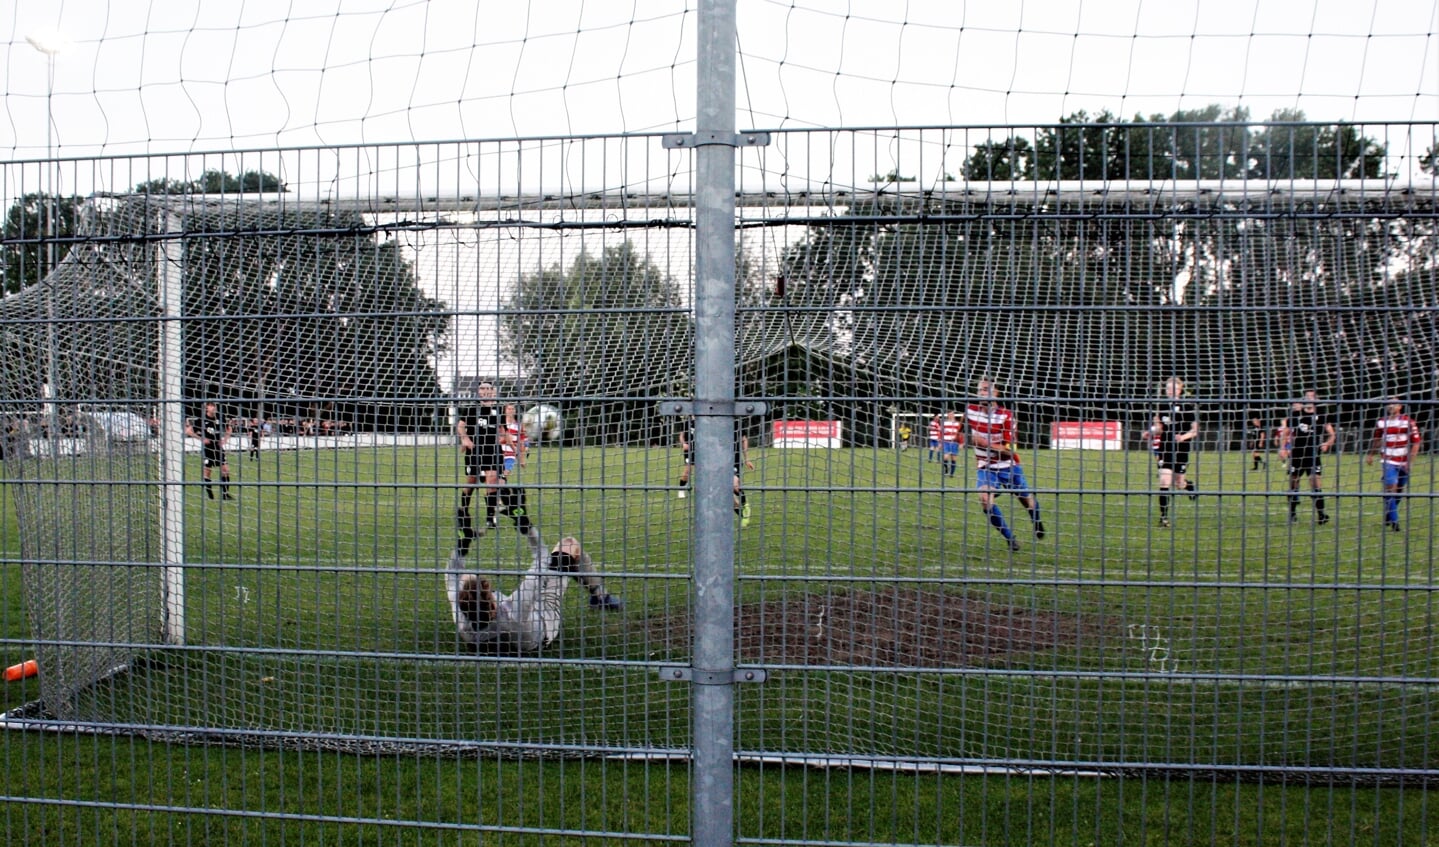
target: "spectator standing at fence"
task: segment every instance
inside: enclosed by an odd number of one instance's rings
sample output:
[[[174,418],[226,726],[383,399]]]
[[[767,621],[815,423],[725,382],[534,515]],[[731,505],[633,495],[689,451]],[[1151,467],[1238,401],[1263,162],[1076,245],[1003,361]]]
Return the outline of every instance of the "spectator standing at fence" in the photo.
[[[446,580],[453,617],[461,638],[473,648],[497,652],[532,652],[547,646],[559,633],[565,593],[572,579],[585,587],[589,594],[589,606],[594,609],[616,611],[622,608],[620,598],[606,591],[589,555],[575,537],[566,537],[546,553],[538,527],[530,525],[522,532],[529,546],[532,563],[514,590],[507,594],[494,591],[490,582],[474,573],[465,572],[463,554],[458,551],[451,555]]]
[[[232,432],[229,423],[221,419],[215,403],[209,402],[204,405],[203,413],[199,421],[187,421],[185,431],[187,436],[199,439],[202,445],[202,476],[207,497],[214,500],[212,473],[215,468],[219,469],[222,500],[233,500],[230,490],[230,471],[227,461],[224,446]]]
[[[503,445],[507,439],[502,411],[496,399],[496,390],[493,384],[487,381],[477,386],[478,402],[460,409],[455,426],[462,453],[466,480],[457,512],[458,529],[462,539],[470,540],[496,524],[497,493],[500,473],[503,466]],[[478,533],[474,529],[470,508],[473,492],[482,478],[486,489],[485,500],[486,514],[485,521]]]
[[[1384,526],[1396,532],[1400,530],[1399,513],[1400,495],[1406,491],[1413,461],[1418,455],[1421,445],[1421,434],[1416,422],[1404,413],[1404,403],[1396,396],[1390,396],[1385,413],[1376,423],[1370,450],[1366,458],[1366,464],[1372,464],[1377,455],[1382,459],[1382,481],[1384,493]]]
[[[928,440],[927,461],[934,461],[936,454],[940,452],[942,424],[940,414],[936,414],[929,420],[927,431]]]
[[[1160,527],[1170,527],[1169,513],[1170,493],[1175,488],[1192,491],[1186,478],[1190,458],[1191,442],[1199,434],[1199,425],[1194,409],[1183,401],[1184,383],[1177,375],[1165,381],[1165,401],[1153,416],[1152,431],[1158,442],[1156,453],[1159,487]]]
[[[996,501],[996,494],[1006,491],[1015,496],[1029,513],[1036,540],[1045,538],[1045,529],[1035,495],[1030,491],[1015,447],[1016,421],[1013,412],[999,403],[996,383],[988,378],[981,378],[976,385],[977,402],[966,407],[965,421],[976,460],[980,504],[991,525],[997,529],[1013,551],[1017,551],[1020,545]]]
[[[963,440],[963,424],[954,411],[947,411],[940,423],[940,441],[942,473],[954,477],[957,473],[959,451]]]
[[[1313,390],[1305,390],[1301,403],[1296,404],[1296,409],[1284,423],[1291,437],[1288,449],[1289,501],[1289,522],[1297,522],[1297,511],[1300,500],[1298,492],[1301,480],[1308,476],[1316,514],[1316,523],[1322,525],[1329,521],[1322,492],[1322,455],[1330,451],[1337,437],[1333,425],[1317,407],[1317,393]]]
[[[1267,429],[1259,416],[1254,414],[1249,420],[1246,430],[1246,446],[1250,452],[1253,465],[1251,470],[1258,470],[1262,464],[1267,467],[1267,461],[1264,455],[1267,442]]]

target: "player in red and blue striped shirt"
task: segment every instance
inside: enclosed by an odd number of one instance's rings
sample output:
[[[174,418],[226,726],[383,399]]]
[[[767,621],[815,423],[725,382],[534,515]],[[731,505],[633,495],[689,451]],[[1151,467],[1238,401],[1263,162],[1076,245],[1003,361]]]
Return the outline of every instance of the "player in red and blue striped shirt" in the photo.
[[[1382,457],[1385,527],[1399,532],[1399,496],[1407,487],[1413,459],[1418,456],[1422,438],[1417,424],[1404,413],[1404,404],[1396,397],[1390,396],[1385,415],[1377,421],[1370,450],[1365,463],[1372,464],[1376,456]]]
[[[977,478],[981,506],[991,523],[1007,541],[1011,550],[1019,550],[1019,544],[995,500],[995,492],[1007,491],[1017,497],[1032,519],[1035,538],[1041,539],[1046,536],[1036,496],[1030,491],[1014,446],[1016,425],[1014,413],[998,403],[996,385],[990,378],[981,378],[976,387],[980,402],[971,404],[966,408],[966,421],[977,464]]]

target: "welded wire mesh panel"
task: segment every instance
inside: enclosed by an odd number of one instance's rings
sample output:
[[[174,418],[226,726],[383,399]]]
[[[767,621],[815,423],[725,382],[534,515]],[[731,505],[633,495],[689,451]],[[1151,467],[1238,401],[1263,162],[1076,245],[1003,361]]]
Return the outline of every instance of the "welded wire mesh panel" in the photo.
[[[993,806],[1014,784],[1107,777],[1160,794],[1176,785],[1345,784],[1355,791],[1434,780],[1433,471],[1426,440],[1433,425],[1434,188],[1361,173],[1343,181],[1307,172],[1089,181],[1086,172],[860,189],[881,150],[920,151],[975,149],[979,131],[912,130],[887,139],[868,132],[782,132],[738,159],[751,184],[736,199],[735,394],[764,413],[739,416],[732,459],[737,580],[734,612],[738,791],[767,810],[738,820],[742,838],[857,841],[839,806],[885,841],[981,842],[992,828],[1063,815],[1030,794]],[[403,792],[492,785],[494,818],[459,804],[417,812],[416,826],[683,834],[694,728],[687,673],[693,646],[692,522],[699,482],[693,421],[666,410],[695,392],[694,194],[593,192],[508,198],[457,177],[445,202],[381,192],[330,202],[328,176],[275,192],[151,192],[89,199],[44,281],[0,302],[9,359],[0,384],[7,422],[6,491],[16,515],[30,641],[43,667],[37,700],[7,715],[17,726],[98,729],[195,747],[193,767],[223,772],[244,755],[298,769],[338,769],[331,809],[364,822],[387,814],[363,800],[384,777],[350,772],[369,753],[396,754]],[[440,171],[476,157],[499,169],[562,152],[542,142],[366,149],[381,172]],[[474,628],[524,620],[525,585],[568,589],[549,607],[537,650],[474,650]],[[657,138],[631,137],[581,151],[688,167]],[[459,422],[505,430],[490,458],[460,447]],[[600,582],[574,580],[576,562],[549,554],[565,535],[578,539]],[[1141,136],[1153,150],[1220,129],[1154,126]],[[547,805],[509,795],[508,785],[535,782],[578,800]],[[127,160],[117,173],[183,174],[186,160]],[[790,176],[819,149],[827,164],[795,188]]]
[[[847,181],[890,172],[890,184],[818,207],[811,197],[740,214],[744,244],[773,244],[758,293],[741,306],[741,343],[740,393],[766,402],[767,416],[750,422],[749,442],[766,445],[742,481],[755,521],[739,535],[738,661],[772,669],[765,686],[741,686],[738,746],[756,757],[817,765],[1025,773],[1048,772],[1382,783],[1434,778],[1436,649],[1432,636],[1434,467],[1416,434],[1432,429],[1435,349],[1434,184],[1400,188],[1364,160],[1368,141],[1317,143],[1313,127],[1269,127],[1248,136],[1240,155],[1190,160],[1176,150],[1224,148],[1224,127],[1148,126],[1085,129],[1090,158],[1035,158],[1025,179],[905,185],[896,175],[936,169],[979,175],[994,169],[969,131],[781,134],[771,149],[740,154],[754,173],[817,149],[854,164]],[[1312,156],[1279,161],[1274,151],[1302,135]],[[1042,149],[1061,147],[1069,127],[1038,128]]]
[[[686,688],[656,673],[658,663],[686,663],[687,645],[655,642],[643,620],[681,613],[688,603],[689,510],[652,490],[672,484],[682,467],[657,402],[691,386],[690,206],[647,197],[449,200],[442,209],[372,197],[326,204],[310,183],[275,192],[200,192],[157,176],[144,192],[88,199],[44,279],[0,304],[8,360],[0,385],[6,426],[5,487],[15,514],[31,651],[42,668],[38,699],[7,714],[15,727],[88,730],[289,756],[395,754],[441,762],[615,759],[590,769],[657,810],[631,827],[668,836],[678,824],[664,813],[691,736]],[[620,822],[584,803],[531,810],[500,801],[503,822],[468,807],[426,813],[431,827],[615,829]],[[504,497],[489,503],[480,452],[461,449],[458,424],[485,414],[479,385],[497,386],[502,439],[491,439]],[[500,156],[496,145],[449,146],[426,151],[385,149],[390,161]],[[540,621],[536,644],[512,639],[477,648],[466,632],[499,624],[518,629]],[[489,618],[477,622],[454,588],[463,578],[492,591]],[[178,162],[137,160],[116,167],[126,175],[177,173]],[[341,787],[334,807],[343,817],[379,818]],[[625,757],[657,761],[639,788],[626,787]],[[584,547],[574,560],[550,553],[569,535]],[[630,141],[664,156],[657,138]],[[546,155],[541,141],[512,157]]]

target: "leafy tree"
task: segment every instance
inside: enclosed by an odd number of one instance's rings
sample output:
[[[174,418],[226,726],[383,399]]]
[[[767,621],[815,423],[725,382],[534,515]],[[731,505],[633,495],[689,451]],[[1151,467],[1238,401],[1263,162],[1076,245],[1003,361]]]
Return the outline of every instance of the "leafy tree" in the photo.
[[[1420,157],[1420,165],[1421,171],[1435,176],[1439,176],[1439,144],[1431,147]]]
[[[64,258],[76,233],[79,211],[83,203],[83,198],[56,196],[40,193],[22,195],[9,209],[4,223],[4,244],[0,248],[0,254],[3,258],[3,294],[14,293],[41,280],[52,266],[52,247],[55,265]]]
[[[209,170],[204,172],[196,183],[198,190],[202,193],[263,193],[283,192],[287,190],[285,184],[272,174],[259,171],[246,171],[236,177],[224,171]]]
[[[281,193],[287,190],[285,184],[269,172],[249,170],[236,177],[223,170],[206,170],[198,180],[186,180],[170,177],[157,178],[137,184],[132,191],[137,194],[166,195],[201,193]]]
[[[172,195],[197,193],[199,189],[194,181],[187,181],[167,177],[150,180],[136,185],[132,190],[134,194],[165,195]]]
[[[1020,136],[1011,136],[1002,141],[986,141],[976,145],[972,154],[967,158],[962,167],[963,178],[970,181],[1005,181],[1034,179],[1034,150],[1027,138]]]
[[[519,277],[499,319],[503,355],[524,374],[528,394],[539,397],[625,398],[663,396],[675,385],[689,379],[693,341],[692,324],[677,283],[628,242],[605,247],[598,255],[583,251],[567,268],[558,263]]]
[[[1303,111],[1281,110],[1273,114],[1268,125],[1256,130],[1250,152],[1249,177],[1274,179],[1338,179],[1377,178],[1382,176],[1385,153],[1383,145],[1373,139],[1361,136],[1354,126],[1345,124],[1325,125],[1306,123]]]
[[[1140,181],[1261,178],[1282,179],[1325,179],[1381,177],[1386,149],[1377,140],[1362,136],[1351,124],[1324,125],[1307,122],[1303,111],[1279,110],[1265,124],[1253,124],[1246,109],[1212,105],[1169,115],[1137,116],[1127,121],[1105,110],[1094,116],[1080,110],[1037,132],[1033,147],[1023,136],[1012,136],[1003,142],[987,141],[975,146],[963,168],[967,179],[1114,180]]]
[[[179,263],[163,267],[154,237],[159,235],[155,203],[138,197],[111,210],[92,210],[94,231],[109,236],[72,252],[51,275],[55,282],[0,301],[0,322],[14,326],[3,335],[6,352],[17,351],[0,380],[0,396],[36,398],[50,362],[58,363],[57,396],[77,400],[149,399],[156,397],[155,366],[160,308],[156,284],[167,268],[182,268],[184,397],[221,401],[232,413],[247,410],[305,416],[322,403],[335,407],[332,416],[365,426],[406,424],[428,419],[441,391],[433,364],[444,349],[449,326],[444,304],[425,295],[399,245],[376,239],[359,214],[269,209],[192,213],[180,216]],[[62,332],[46,335],[51,310],[65,321]],[[256,236],[249,231],[305,234]]]
[[[244,222],[247,227],[272,232],[307,230],[325,235],[236,236],[238,222],[217,212],[186,217],[184,298],[186,314],[207,316],[185,324],[185,347],[189,396],[217,398],[323,398],[347,404],[353,416],[369,418],[391,403],[412,404],[416,398],[437,398],[441,390],[433,363],[444,348],[449,323],[442,302],[426,296],[396,241],[376,241],[359,215],[263,209]]]

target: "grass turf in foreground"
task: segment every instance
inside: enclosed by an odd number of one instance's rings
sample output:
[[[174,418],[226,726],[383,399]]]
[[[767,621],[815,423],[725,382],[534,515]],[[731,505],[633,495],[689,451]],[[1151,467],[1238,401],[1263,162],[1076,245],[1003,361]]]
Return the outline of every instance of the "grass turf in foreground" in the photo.
[[[1035,454],[1027,465],[1052,534],[1013,556],[984,521],[964,470],[959,478],[939,478],[920,456],[866,451],[757,451],[760,468],[745,477],[757,515],[739,534],[737,590],[742,605],[809,593],[831,598],[895,581],[965,594],[1007,607],[1082,616],[1100,622],[1097,634],[1063,649],[1007,651],[976,674],[785,669],[767,684],[740,688],[737,743],[743,750],[817,750],[973,760],[1261,763],[1431,769],[1439,745],[1433,691],[1422,686],[1355,686],[1314,680],[1325,675],[1433,679],[1430,464],[1416,468],[1414,495],[1406,503],[1406,533],[1382,529],[1375,471],[1346,456],[1330,463],[1333,522],[1289,524],[1279,474],[1245,473],[1243,456],[1203,456],[1196,467],[1204,495],[1178,502],[1172,531],[1156,528],[1148,458],[1140,454]],[[531,739],[663,747],[686,742],[690,719],[684,687],[659,683],[643,668],[597,672],[587,662],[685,662],[685,653],[641,623],[676,619],[688,608],[688,508],[670,489],[679,458],[672,450],[544,450],[519,478],[528,485],[542,527],[582,535],[619,579],[628,607],[622,617],[596,621],[577,604],[554,655],[588,660],[571,671],[457,663],[434,570],[446,548],[457,471],[447,454],[381,450],[264,457],[269,466],[237,465],[237,501],[188,500],[191,620],[206,634],[195,646],[256,647],[259,657],[230,656],[198,673],[175,674],[187,686],[171,696],[154,677],[134,676],[134,700],[188,725],[214,717],[306,732],[414,732],[416,726],[457,738]],[[380,824],[266,821],[181,811],[111,810],[104,804],[287,811],[371,821],[415,821],[443,828],[410,832],[415,843],[450,843],[449,824],[475,822],[520,827],[619,829],[664,835],[687,831],[687,787],[682,765],[380,758],[294,751],[174,747],[118,738],[6,734],[7,794],[13,798],[63,798],[102,807],[9,804],[11,831],[55,833],[57,842],[132,822],[155,843],[182,831],[200,840],[271,837],[371,844],[394,832]],[[1412,843],[1432,836],[1424,814],[1427,794],[1375,786],[1214,784],[1206,775],[1099,780],[742,768],[737,787],[740,835],[798,839],[1018,843],[1110,840],[1129,831],[1164,843],[1305,843],[1317,840],[1313,816],[1335,839]],[[25,636],[14,522],[6,496],[4,631],[17,662]],[[475,560],[499,571],[515,568],[512,534],[487,536]],[[414,670],[377,672],[372,657],[321,661],[306,651],[391,653]],[[288,680],[276,665],[296,667],[291,700],[260,679]],[[35,698],[34,681],[7,685],[11,705]],[[741,661],[769,662],[763,643],[741,644]],[[1022,531],[1029,521],[1012,498],[1001,498],[1009,519]],[[207,668],[207,659],[170,655],[169,665]],[[248,713],[206,711],[236,696]],[[953,621],[930,638],[957,636]]]

